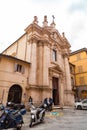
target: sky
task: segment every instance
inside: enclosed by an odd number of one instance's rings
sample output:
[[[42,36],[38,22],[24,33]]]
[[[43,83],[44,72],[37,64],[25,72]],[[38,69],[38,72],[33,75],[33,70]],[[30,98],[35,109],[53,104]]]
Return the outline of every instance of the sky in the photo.
[[[87,0],[0,0],[0,53],[4,50],[14,42],[25,33],[24,29],[30,24],[33,22],[34,16],[37,16],[38,18],[38,25],[42,26],[42,23],[45,15],[47,15],[48,23],[48,25],[50,25],[52,21],[52,15],[56,16],[55,17],[55,20],[56,28],[62,36],[62,32],[65,32],[65,35],[69,42],[71,46],[71,51],[75,51],[82,48],[86,47],[87,49]]]

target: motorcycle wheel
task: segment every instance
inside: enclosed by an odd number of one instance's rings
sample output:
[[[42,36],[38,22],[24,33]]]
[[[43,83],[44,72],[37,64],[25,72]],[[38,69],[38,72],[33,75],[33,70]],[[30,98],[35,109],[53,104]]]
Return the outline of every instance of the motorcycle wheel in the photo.
[[[21,125],[17,127],[16,130],[21,130],[22,126],[22,124],[19,124]]]
[[[30,119],[30,122],[29,127],[32,127],[32,119]]]
[[[21,127],[16,127],[18,128],[11,129],[14,130],[21,130]]]
[[[46,112],[44,112],[40,121],[43,122],[44,121],[45,113]]]
[[[21,130],[21,127],[17,127],[17,129],[15,130]]]
[[[16,127],[17,128],[13,128],[13,130],[21,130],[22,127],[22,123],[21,125]]]

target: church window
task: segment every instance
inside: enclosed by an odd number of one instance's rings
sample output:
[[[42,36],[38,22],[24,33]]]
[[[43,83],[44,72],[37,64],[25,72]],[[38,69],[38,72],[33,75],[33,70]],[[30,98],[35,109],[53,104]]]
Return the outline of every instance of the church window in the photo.
[[[52,57],[53,61],[57,61],[57,51],[54,49],[53,48]]]

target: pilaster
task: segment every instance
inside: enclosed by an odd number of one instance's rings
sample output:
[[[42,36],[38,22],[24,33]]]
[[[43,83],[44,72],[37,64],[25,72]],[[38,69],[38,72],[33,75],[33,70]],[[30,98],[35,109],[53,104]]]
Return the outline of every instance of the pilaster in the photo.
[[[65,105],[72,105],[74,102],[74,96],[72,91],[71,80],[70,71],[68,59],[68,55],[65,54],[64,56],[65,70],[65,81],[66,85],[65,83],[65,88],[64,92],[65,98],[64,97],[65,101]],[[70,99],[71,99],[71,100],[70,101]]]
[[[37,41],[36,40],[32,40],[31,47],[31,54],[30,58],[31,62],[31,67],[29,77],[30,75],[29,80],[30,84],[36,84],[36,77],[37,63],[37,42],[36,44]]]

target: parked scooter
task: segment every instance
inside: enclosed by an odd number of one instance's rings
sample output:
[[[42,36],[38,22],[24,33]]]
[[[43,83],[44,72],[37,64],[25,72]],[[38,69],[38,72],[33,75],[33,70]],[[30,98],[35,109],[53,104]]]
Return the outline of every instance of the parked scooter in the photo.
[[[30,113],[31,117],[30,118],[30,122],[29,127],[32,127],[33,124],[39,123],[44,121],[45,113],[45,109],[41,107],[36,107],[31,103],[29,104],[30,108]]]
[[[14,110],[3,107],[4,111],[2,109],[3,112],[1,116],[0,117],[0,130],[14,128],[16,130],[21,130],[22,124],[24,123],[23,120],[22,114],[23,116],[26,112],[26,109],[16,110],[12,109]]]

